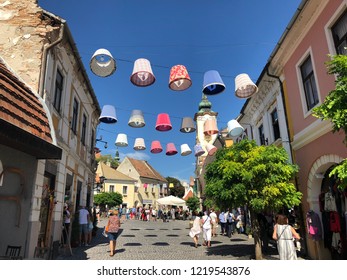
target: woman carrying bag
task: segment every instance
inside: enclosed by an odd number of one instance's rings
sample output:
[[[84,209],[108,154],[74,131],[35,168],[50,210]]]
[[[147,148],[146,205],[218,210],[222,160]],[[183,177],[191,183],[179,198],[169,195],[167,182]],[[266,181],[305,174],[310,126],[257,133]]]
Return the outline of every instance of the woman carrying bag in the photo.
[[[119,217],[118,216],[118,210],[115,210],[110,213],[110,214],[107,226],[106,226],[108,238],[109,238],[110,250],[110,256],[112,256],[115,254],[116,246],[116,241],[120,233],[120,226],[121,226]]]

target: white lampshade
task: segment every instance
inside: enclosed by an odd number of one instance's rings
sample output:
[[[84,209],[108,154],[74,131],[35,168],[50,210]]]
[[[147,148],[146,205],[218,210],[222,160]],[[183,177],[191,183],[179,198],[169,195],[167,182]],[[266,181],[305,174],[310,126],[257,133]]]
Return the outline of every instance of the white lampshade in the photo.
[[[244,128],[234,119],[233,119],[229,121],[227,125],[228,132],[231,137],[236,137],[240,135],[244,132]]]
[[[90,62],[90,68],[92,72],[96,75],[101,77],[105,77],[109,76],[115,72],[116,68],[116,63],[113,57],[109,51],[105,49],[98,49],[93,55]]]
[[[127,135],[122,133],[118,134],[118,135],[116,139],[115,145],[119,147],[127,147],[128,145]]]

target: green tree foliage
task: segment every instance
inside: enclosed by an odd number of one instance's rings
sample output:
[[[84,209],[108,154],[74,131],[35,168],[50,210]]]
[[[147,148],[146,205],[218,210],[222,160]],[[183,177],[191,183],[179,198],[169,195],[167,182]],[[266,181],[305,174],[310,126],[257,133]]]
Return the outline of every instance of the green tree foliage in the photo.
[[[222,209],[247,205],[250,210],[256,250],[256,257],[261,259],[261,249],[259,235],[259,225],[256,219],[257,214],[265,210],[272,210],[277,211],[285,207],[289,208],[300,204],[302,195],[296,188],[292,181],[298,169],[297,165],[290,164],[288,161],[288,156],[285,150],[274,145],[266,146],[257,146],[255,141],[244,140],[228,148],[221,149],[217,152],[215,161],[207,165],[205,176],[206,184],[205,188],[206,206],[216,206]]]
[[[119,164],[119,159],[115,157],[113,157],[110,155],[102,155],[97,159],[96,159],[98,163],[101,162],[105,163],[110,162],[110,166],[115,169],[119,166],[120,162]]]
[[[185,188],[184,188],[179,180],[175,178],[171,177],[166,177],[167,182],[168,180],[168,185],[170,185],[170,183],[173,183],[174,187],[173,188],[169,188],[170,194],[171,195],[176,196],[180,198],[182,198],[184,196],[185,192]]]
[[[194,196],[193,197],[189,197],[186,202],[186,204],[189,209],[189,210],[194,211],[199,209],[200,205],[200,201],[198,197]]]
[[[335,56],[331,56],[332,60],[331,60],[326,63],[328,70],[328,74],[336,75],[336,79],[335,84],[336,88],[328,93],[324,101],[321,105],[313,109],[313,115],[324,120],[330,120],[333,125],[333,131],[336,132],[342,130],[344,131],[345,135],[344,143],[347,144],[347,133],[346,135],[347,127],[347,55],[337,55]],[[331,171],[330,176],[336,175],[340,181],[339,187],[344,190],[347,186],[347,158],[343,162],[338,165]]]
[[[105,192],[106,193],[102,193],[94,195],[94,203],[97,205],[104,206],[108,205],[109,208],[121,205],[123,202],[123,198],[121,194],[117,192],[113,192],[109,193]]]

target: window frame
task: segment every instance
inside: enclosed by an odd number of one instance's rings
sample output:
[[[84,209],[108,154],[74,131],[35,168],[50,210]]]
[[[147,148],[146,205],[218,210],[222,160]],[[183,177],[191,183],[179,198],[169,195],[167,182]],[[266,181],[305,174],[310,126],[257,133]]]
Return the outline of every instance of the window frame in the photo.
[[[279,123],[279,120],[277,107],[275,107],[271,112],[270,114],[271,118],[272,131],[273,133],[274,141],[281,138]],[[274,119],[274,114],[276,114],[277,119]]]
[[[259,125],[258,128],[259,139],[260,145],[265,145],[265,138],[264,127],[263,123]]]
[[[76,97],[75,99],[74,97],[72,107],[71,125],[70,127],[72,131],[76,136],[77,133],[78,116],[79,104],[79,103]]]
[[[81,135],[81,143],[82,143],[84,147],[86,143],[87,126],[87,116],[84,112],[82,115]]]
[[[302,82],[303,89],[305,94],[306,110],[310,111],[319,104],[318,86],[317,86],[314,69],[311,56],[307,56],[305,60],[301,63],[300,67],[300,71]],[[303,67],[307,65],[312,68],[310,69],[308,74],[304,74],[305,70]],[[307,64],[310,63],[310,65]]]
[[[56,72],[54,88],[54,93],[53,100],[52,104],[55,110],[56,110],[59,114],[61,110],[62,94],[63,96],[64,82],[65,78],[60,69],[58,68],[57,68]],[[61,77],[61,81],[59,83],[58,81],[58,77]]]
[[[333,39],[334,51],[335,49],[336,54],[338,54],[347,55],[347,49],[344,49],[344,52],[342,53],[341,54],[340,49],[343,45],[344,42],[344,47],[347,47],[347,9],[345,9],[335,22],[331,27],[331,35]],[[338,38],[336,30],[337,26],[341,23],[344,18],[346,22],[346,31],[344,35],[340,38]]]

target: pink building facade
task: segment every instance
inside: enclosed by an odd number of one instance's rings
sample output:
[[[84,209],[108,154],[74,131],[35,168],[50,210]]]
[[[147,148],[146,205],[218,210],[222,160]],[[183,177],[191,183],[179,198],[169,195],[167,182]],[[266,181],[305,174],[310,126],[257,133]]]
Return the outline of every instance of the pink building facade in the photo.
[[[303,0],[287,29],[269,59],[269,68],[271,72],[280,77],[283,82],[285,95],[285,106],[287,113],[293,159],[300,169],[297,178],[298,189],[303,193],[302,205],[308,255],[314,259],[345,259],[347,254],[346,229],[347,205],[344,193],[337,190],[338,181],[328,176],[330,169],[347,157],[347,148],[343,141],[345,136],[343,131],[332,133],[332,126],[330,122],[320,120],[312,115],[312,109],[320,105],[331,90],[335,89],[335,77],[327,73],[326,61],[330,60],[329,54],[347,54],[344,48],[347,44],[347,0]],[[339,219],[340,229],[332,230],[331,224],[333,215]]]

